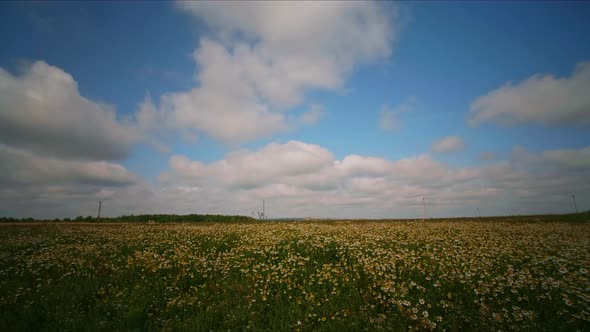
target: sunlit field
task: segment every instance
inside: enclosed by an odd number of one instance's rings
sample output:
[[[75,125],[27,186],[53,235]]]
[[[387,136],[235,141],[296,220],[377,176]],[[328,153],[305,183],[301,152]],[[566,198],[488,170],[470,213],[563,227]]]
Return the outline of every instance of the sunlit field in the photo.
[[[350,221],[310,222],[277,222],[174,224],[92,224],[76,223],[0,224],[0,330],[195,330],[199,331],[220,330],[369,330],[504,330],[577,331],[590,329],[590,224],[522,221],[447,221],[354,222]]]

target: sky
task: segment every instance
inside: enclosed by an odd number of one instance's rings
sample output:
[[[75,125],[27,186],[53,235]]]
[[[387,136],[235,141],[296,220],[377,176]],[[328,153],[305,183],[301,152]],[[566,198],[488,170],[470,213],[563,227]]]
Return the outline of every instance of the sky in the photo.
[[[590,4],[585,2],[287,2],[132,2],[4,2],[0,3],[0,181],[0,217],[58,218],[95,215],[102,200],[102,216],[161,213],[258,215],[265,200],[267,217],[402,218],[567,213],[577,210],[590,210]]]

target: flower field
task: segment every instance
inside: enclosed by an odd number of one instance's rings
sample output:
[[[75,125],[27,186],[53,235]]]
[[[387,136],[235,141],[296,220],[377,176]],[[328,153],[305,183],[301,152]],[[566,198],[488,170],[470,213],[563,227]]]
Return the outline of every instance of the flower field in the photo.
[[[590,224],[557,222],[459,221],[435,221],[357,222],[353,221],[183,224],[99,223],[0,224],[0,330],[198,330],[302,330],[376,331],[383,330],[487,330],[590,331]]]

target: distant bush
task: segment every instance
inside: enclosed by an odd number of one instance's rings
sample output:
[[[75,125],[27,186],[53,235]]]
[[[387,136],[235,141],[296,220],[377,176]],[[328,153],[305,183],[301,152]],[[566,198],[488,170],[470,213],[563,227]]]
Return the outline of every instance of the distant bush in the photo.
[[[100,220],[94,217],[89,216],[85,217],[79,216],[74,219],[67,218],[45,219],[0,217],[0,223],[21,222],[106,222],[112,223],[121,222],[142,222],[171,223],[194,222],[253,222],[258,220],[251,217],[236,215],[211,215],[207,214],[203,215],[199,214],[180,215],[172,214],[147,214],[145,215],[127,215],[107,218],[101,217]],[[484,221],[495,222],[499,221],[520,222],[566,222],[583,223],[590,222],[590,210],[585,212],[566,214],[538,215],[490,216],[492,217],[467,217],[445,218],[432,218],[427,220],[434,221],[445,221],[449,220],[460,221]],[[409,219],[383,219],[383,221],[401,221]],[[356,218],[355,221],[363,221]],[[338,219],[328,219],[333,221]],[[315,220],[316,222],[321,220]]]

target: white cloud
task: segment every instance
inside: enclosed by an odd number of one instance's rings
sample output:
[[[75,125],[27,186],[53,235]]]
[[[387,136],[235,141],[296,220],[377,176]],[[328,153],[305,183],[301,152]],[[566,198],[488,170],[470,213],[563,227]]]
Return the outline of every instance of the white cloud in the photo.
[[[113,186],[123,186],[132,184],[136,181],[136,177],[122,166],[116,164],[103,161],[68,161],[50,157],[40,157],[25,151],[14,149],[0,144],[0,158],[2,161],[0,168],[0,182],[5,185],[11,184],[21,186],[50,184],[55,185],[72,184],[86,185],[84,184]]]
[[[162,173],[160,183],[154,186],[145,183],[119,165],[113,163],[70,161],[35,156],[29,153],[2,146],[0,150],[0,213],[4,215],[62,216],[95,215],[98,199],[103,201],[106,215],[153,213],[213,213],[250,215],[259,210],[262,199],[266,200],[268,214],[272,217],[304,216],[354,218],[367,217],[410,217],[423,216],[422,197],[426,199],[428,216],[450,216],[479,214],[542,213],[571,212],[571,194],[575,192],[580,210],[590,207],[590,166],[586,162],[589,148],[534,152],[515,147],[509,160],[494,162],[481,167],[456,168],[443,163],[426,154],[395,160],[352,154],[338,159],[328,150],[320,146],[296,141],[281,144],[272,143],[256,150],[241,150],[230,153],[218,161],[205,163],[180,155],[170,157],[168,172]]]
[[[549,168],[565,172],[584,171],[590,169],[590,146],[579,149],[567,149],[547,150],[540,152],[531,152],[523,147],[517,146],[512,151],[510,160],[513,166],[518,169],[529,172],[538,172]]]
[[[391,107],[387,105],[382,105],[379,114],[379,119],[378,124],[380,129],[387,131],[391,131],[399,129],[401,125],[401,123],[399,119],[399,115],[405,112],[411,111],[414,107],[415,101],[415,97],[410,97],[404,102],[394,107]]]
[[[456,168],[437,161],[427,154],[396,160],[357,155],[350,155],[338,160],[327,150],[319,146],[295,141],[283,144],[273,143],[258,150],[244,150],[229,154],[223,159],[209,163],[189,160],[186,156],[176,156],[170,159],[170,171],[162,177],[166,195],[165,201],[173,203],[177,199],[190,208],[191,201],[204,211],[215,213],[229,210],[248,215],[259,210],[261,199],[266,200],[269,216],[284,216],[361,217],[409,217],[422,216],[422,196],[426,199],[429,216],[473,215],[478,207],[483,214],[510,214],[516,207],[520,213],[569,212],[567,203],[571,192],[576,192],[580,206],[590,205],[590,167],[575,163],[574,169],[560,161],[548,161],[557,154],[550,151],[535,153],[519,148],[515,149],[510,160],[497,162],[481,167]],[[583,160],[587,149],[569,150],[568,160]],[[292,165],[291,158],[295,158],[299,162]]]
[[[299,213],[322,215],[333,213],[343,216],[345,211],[353,216],[372,215],[383,213],[383,205],[392,199],[401,199],[404,194],[418,195],[424,192],[420,187],[447,174],[447,168],[426,155],[395,161],[373,157],[354,155],[347,156],[341,160],[336,160],[329,151],[319,146],[295,141],[282,144],[273,143],[256,151],[242,150],[236,153],[232,153],[222,160],[207,164],[190,160],[183,156],[175,156],[170,159],[170,171],[162,176],[163,184],[171,192],[179,193],[175,188],[188,184],[197,190],[199,197],[208,197],[212,191],[214,196],[222,196],[219,191],[226,192],[225,204],[246,209],[256,206],[259,200],[266,199],[274,202],[274,214],[293,215]],[[334,211],[332,206],[340,206],[342,211]],[[362,210],[353,210],[359,206],[363,206]]]
[[[107,206],[112,209],[108,215],[119,214],[127,212],[125,206],[138,204],[146,197],[134,196],[141,183],[138,177],[119,164],[102,161],[91,161],[65,160],[53,157],[39,156],[29,152],[16,149],[0,144],[0,215],[7,216],[30,216],[45,218],[84,215],[95,215],[98,201],[108,201]]]
[[[309,110],[301,116],[301,123],[306,124],[316,124],[324,114],[324,110],[322,106],[317,104],[312,104]]]
[[[190,161],[184,156],[177,155],[170,158],[170,166],[175,175],[192,179],[198,184],[206,184],[212,180],[231,187],[249,187],[262,185],[282,177],[292,177],[304,174],[314,173],[330,165],[333,159],[332,154],[327,150],[316,145],[293,141],[283,144],[272,143],[257,151],[241,150],[228,154],[225,159],[208,165],[195,161]]]
[[[542,155],[545,160],[549,162],[553,162],[557,164],[562,167],[575,170],[584,170],[590,168],[590,146],[579,150],[575,149],[547,150],[543,152]]]
[[[387,105],[385,105],[380,109],[379,120],[379,128],[386,131],[391,131],[398,128],[399,126],[399,121],[396,117],[396,115],[394,111],[390,109]]]
[[[336,160],[331,152],[321,146],[295,141],[291,141],[284,144],[272,143],[256,151],[242,150],[228,154],[224,159],[207,164],[197,161],[191,161],[186,156],[178,155],[170,157],[170,171],[162,174],[161,179],[164,184],[177,184],[189,182],[193,185],[200,187],[214,186],[232,189],[239,188],[256,188],[272,185],[283,185],[320,191],[339,190],[349,185],[352,180],[356,187],[369,183],[386,181],[390,186],[399,183],[433,187],[471,178],[466,170],[452,172],[449,167],[433,159],[426,154],[394,161],[376,157],[356,155],[349,155],[340,160]]]
[[[25,185],[58,184],[86,184],[112,186],[123,186],[133,184],[137,180],[135,176],[120,165],[103,161],[71,161],[63,160],[51,157],[40,157],[28,152],[11,148],[0,144],[0,159],[2,160],[0,168],[0,182],[5,185],[9,183],[20,186]]]
[[[115,111],[111,106],[95,102],[83,97],[79,93],[77,83],[72,76],[61,69],[41,61],[29,65],[21,76],[14,76],[0,67],[0,143],[31,150],[44,155],[95,160],[112,160],[121,159],[128,155],[133,144],[139,141],[139,135],[134,129],[118,121]]]
[[[448,136],[438,140],[433,143],[431,148],[433,152],[442,153],[446,153],[455,152],[464,148],[465,144],[461,138],[457,136]]]
[[[570,77],[557,78],[552,75],[535,75],[517,84],[509,82],[483,96],[478,97],[470,106],[471,116],[468,123],[474,125],[486,122],[495,122],[506,125],[513,125],[533,123],[549,126],[562,125],[569,125],[586,126],[590,125],[590,68],[590,62],[579,63]]]
[[[165,120],[156,125],[164,124],[172,128],[193,129],[206,133],[214,138],[229,144],[235,144],[260,138],[287,129],[284,114],[277,112],[272,112],[266,104],[260,101],[256,90],[245,80],[241,76],[240,70],[245,68],[245,64],[236,63],[237,59],[218,42],[203,40],[200,47],[195,54],[196,61],[201,69],[199,76],[200,86],[187,92],[165,94],[161,98],[161,111]]]
[[[194,58],[200,71],[196,74],[199,86],[189,91],[167,94],[161,97],[160,110],[169,120],[164,124],[171,127],[195,129],[223,142],[233,144],[250,141],[289,129],[294,125],[284,113],[305,101],[305,92],[316,89],[331,90],[341,90],[350,72],[358,65],[388,58],[392,51],[392,43],[396,36],[395,16],[395,5],[373,2],[179,2],[178,6],[212,28],[208,37],[202,37]],[[303,123],[312,123],[318,120],[318,111],[312,111],[299,120]]]
[[[144,103],[135,121],[118,119],[114,108],[88,99],[80,95],[77,83],[72,76],[63,70],[39,60],[26,66],[20,75],[14,75],[0,68],[0,216],[29,216],[44,218],[84,215],[95,215],[97,202],[101,200],[108,203],[103,215],[114,215],[132,212],[136,208],[150,202],[152,206],[159,206],[149,199],[152,191],[140,178],[119,164],[107,161],[122,159],[128,155],[135,144],[145,142],[161,150],[167,148],[148,136],[146,128],[153,127],[150,123],[160,121],[158,112],[149,109],[150,103]]]

